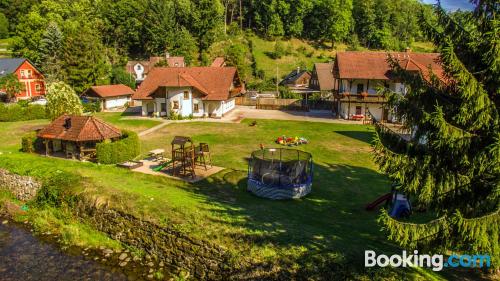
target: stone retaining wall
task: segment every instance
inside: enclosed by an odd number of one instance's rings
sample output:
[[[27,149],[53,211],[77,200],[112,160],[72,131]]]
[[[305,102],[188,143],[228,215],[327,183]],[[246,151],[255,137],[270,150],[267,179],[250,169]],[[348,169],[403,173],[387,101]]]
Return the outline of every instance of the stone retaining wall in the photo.
[[[9,191],[18,199],[23,201],[27,201],[32,199],[36,196],[37,192],[42,186],[42,184],[31,177],[27,176],[22,176],[15,174],[11,173],[4,169],[0,169],[0,189],[4,189]]]
[[[129,214],[104,207],[96,207],[82,201],[80,201],[76,209],[77,215],[89,223],[98,230],[106,233],[112,238],[128,245],[144,251],[148,254],[171,265],[176,268],[186,270],[197,279],[212,280],[222,279],[230,273],[231,267],[229,263],[230,258],[226,251],[219,247],[210,243],[203,241],[198,241],[179,232],[173,229],[165,227],[161,227],[154,223],[139,219]]]

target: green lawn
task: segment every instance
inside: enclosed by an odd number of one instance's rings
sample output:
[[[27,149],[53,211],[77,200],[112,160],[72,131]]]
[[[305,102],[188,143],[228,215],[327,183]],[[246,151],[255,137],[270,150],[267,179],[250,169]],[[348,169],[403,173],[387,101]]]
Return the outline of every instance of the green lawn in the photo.
[[[5,39],[0,39],[0,58],[5,57],[10,57],[12,53],[10,49],[11,41],[11,39],[7,38]]]
[[[364,250],[373,249],[378,252],[395,253],[401,251],[388,241],[376,221],[378,212],[366,212],[363,206],[389,190],[389,181],[377,171],[371,157],[369,143],[374,134],[373,127],[362,125],[260,120],[255,128],[249,126],[249,119],[240,124],[197,122],[171,124],[143,138],[143,152],[155,148],[168,148],[173,135],[189,135],[196,141],[209,143],[215,165],[226,166],[226,170],[206,180],[194,184],[190,184],[168,178],[141,174],[110,166],[30,155],[18,152],[20,135],[31,126],[38,125],[43,121],[10,123],[1,127],[0,151],[5,152],[0,158],[0,166],[24,174],[39,174],[48,169],[58,169],[79,174],[85,179],[84,194],[100,202],[161,224],[170,225],[189,234],[224,246],[239,258],[257,261],[281,259],[296,268],[318,266],[326,261],[340,262],[346,261],[362,268]],[[246,191],[246,159],[261,143],[267,146],[274,146],[273,139],[282,134],[307,137],[311,143],[300,148],[313,154],[315,164],[313,190],[310,195],[300,200],[282,201],[272,201],[256,197]],[[134,122],[116,119],[114,115],[100,114],[105,120],[127,127],[138,126]],[[423,274],[406,270],[405,275],[412,277]]]
[[[126,120],[127,115],[120,112],[112,112],[114,113],[105,112],[95,113],[95,116],[105,121],[113,124],[122,129],[131,130],[136,132],[140,132],[160,124],[160,121],[154,120],[147,120],[149,119],[143,120]]]

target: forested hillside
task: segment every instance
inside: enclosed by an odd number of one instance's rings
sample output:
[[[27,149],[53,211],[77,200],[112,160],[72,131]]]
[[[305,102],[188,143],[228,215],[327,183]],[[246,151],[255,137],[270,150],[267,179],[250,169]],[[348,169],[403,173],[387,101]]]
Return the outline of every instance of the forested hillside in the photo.
[[[153,55],[162,55],[167,51],[173,55],[184,56],[189,65],[206,65],[216,56],[225,56],[229,65],[237,65],[246,81],[255,80],[264,81],[271,78],[265,70],[270,67],[265,65],[260,68],[255,62],[254,39],[275,41],[273,52],[266,52],[271,59],[298,54],[305,63],[297,61],[298,65],[303,64],[309,67],[313,59],[320,61],[329,60],[327,52],[317,51],[339,48],[357,49],[362,48],[396,50],[401,50],[424,38],[417,24],[420,11],[431,17],[430,8],[414,0],[184,0],[7,0],[0,0],[0,38],[11,37],[11,47],[14,56],[27,57],[43,70],[49,80],[63,80],[74,87],[78,93],[90,85],[124,81],[123,66],[129,58],[144,58]],[[297,38],[308,44],[293,45],[291,38]]]

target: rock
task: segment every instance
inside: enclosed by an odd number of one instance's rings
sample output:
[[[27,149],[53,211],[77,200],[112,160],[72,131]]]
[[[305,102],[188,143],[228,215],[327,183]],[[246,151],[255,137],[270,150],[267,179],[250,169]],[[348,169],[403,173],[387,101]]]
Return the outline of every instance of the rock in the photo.
[[[137,256],[133,256],[133,261],[136,262],[140,260],[141,259]]]
[[[150,262],[146,265],[149,267],[154,267],[154,263],[152,262]]]
[[[104,249],[103,252],[103,254],[108,255],[108,256],[112,254],[113,252],[113,250],[108,249]]]
[[[130,257],[128,257],[124,260],[127,262],[130,262],[131,258],[130,260]]]
[[[154,271],[151,267],[149,270],[149,273],[153,273]]]
[[[127,264],[128,263],[124,261],[120,263],[119,266],[122,267],[126,266]]]
[[[2,222],[3,226],[4,225],[8,223],[8,222],[9,221],[5,220],[3,221]]]
[[[152,274],[150,274],[146,277],[149,279],[153,279],[154,275]]]
[[[119,260],[125,260],[127,258],[127,254],[126,253],[122,253],[119,257]]]
[[[159,264],[160,267],[164,267],[164,263],[162,260]]]

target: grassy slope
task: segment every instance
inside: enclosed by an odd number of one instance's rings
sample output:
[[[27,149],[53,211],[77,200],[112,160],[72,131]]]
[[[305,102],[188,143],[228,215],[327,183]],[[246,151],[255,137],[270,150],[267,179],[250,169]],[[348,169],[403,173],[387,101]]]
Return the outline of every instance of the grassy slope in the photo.
[[[258,69],[264,70],[266,77],[271,78],[276,77],[276,68],[278,65],[278,74],[280,79],[296,68],[301,65],[306,65],[309,70],[312,70],[314,63],[330,61],[334,59],[337,51],[344,51],[348,49],[348,46],[343,44],[339,44],[333,49],[327,46],[316,46],[302,40],[294,39],[283,41],[285,47],[291,46],[292,53],[279,59],[273,59],[267,54],[274,51],[275,41],[269,41],[256,36],[252,36],[248,38],[253,42],[253,55]],[[434,48],[433,44],[429,42],[414,42],[411,47],[414,52],[433,52]],[[359,47],[360,52],[367,49]],[[299,48],[305,48],[305,51],[304,51]]]
[[[253,41],[253,55],[258,69],[262,69],[264,71],[267,78],[276,77],[276,69],[277,65],[280,69],[278,70],[280,78],[284,76],[302,64],[306,65],[308,69],[312,70],[313,64],[317,62],[325,62],[330,60],[335,57],[335,50],[325,49],[318,49],[304,41],[298,39],[294,39],[283,41],[286,47],[290,46],[291,54],[278,59],[273,59],[267,54],[274,51],[275,41],[270,41],[254,36],[249,39]],[[339,46],[340,50],[345,49],[345,46]],[[307,50],[305,51],[300,51],[301,46]]]
[[[9,37],[5,39],[0,39],[0,58],[6,57],[10,57],[11,56],[10,45],[10,43],[11,45]]]
[[[256,127],[249,127],[248,123],[236,124],[206,123],[186,123],[170,125],[144,139],[144,151],[152,148],[163,147],[167,148],[172,136],[179,134],[192,136],[196,142],[205,141],[212,147],[214,163],[230,169],[207,180],[193,185],[167,178],[140,174],[113,167],[23,154],[17,152],[0,157],[0,165],[22,173],[32,173],[50,169],[58,169],[77,173],[86,178],[85,193],[101,202],[108,202],[116,208],[122,208],[138,216],[174,226],[193,235],[217,242],[233,251],[258,260],[288,257],[302,266],[306,255],[315,255],[319,257],[345,258],[361,264],[364,249],[374,249],[378,252],[398,252],[397,248],[387,242],[376,221],[377,214],[364,211],[364,205],[388,190],[388,183],[385,177],[376,172],[370,154],[369,142],[374,130],[369,126],[261,120]],[[274,137],[282,134],[299,135],[310,139],[311,144],[301,147],[315,155],[315,178],[312,195],[300,200],[277,202],[257,198],[245,191],[246,157],[261,143],[272,147]],[[19,135],[34,121],[6,124],[1,127],[0,151],[16,151],[19,147]],[[8,130],[10,137],[3,136]],[[108,121],[117,119],[105,117]]]

